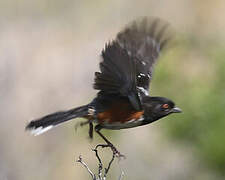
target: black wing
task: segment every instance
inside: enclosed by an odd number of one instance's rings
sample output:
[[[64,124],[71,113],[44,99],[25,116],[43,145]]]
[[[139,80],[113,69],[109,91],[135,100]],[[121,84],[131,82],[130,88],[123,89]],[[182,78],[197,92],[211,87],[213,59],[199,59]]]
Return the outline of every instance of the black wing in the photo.
[[[118,34],[116,40],[124,50],[125,48],[129,55],[135,61],[137,69],[136,71],[137,75],[136,78],[137,83],[137,87],[143,94],[148,95],[149,90],[149,86],[152,76],[153,70],[153,66],[157,59],[161,50],[164,48],[171,36],[168,30],[169,24],[157,18],[143,18],[136,21],[127,26],[123,31]]]
[[[100,64],[100,71],[102,72],[96,72],[95,74],[95,78],[94,89],[101,90],[101,93],[108,94],[118,94],[119,96],[123,96],[128,97],[134,108],[138,110],[142,109],[142,107],[138,95],[136,79],[136,66],[135,61],[132,60],[132,57],[130,57],[126,49],[122,48],[119,44],[118,42],[114,41],[111,43],[107,44],[105,48],[102,52],[102,56],[103,60]]]
[[[125,28],[122,32],[118,33],[116,40],[106,45],[105,49],[102,52],[102,61],[100,64],[100,72],[95,72],[95,78],[94,89],[101,90],[100,93],[112,94],[116,94],[128,97],[131,103],[136,110],[142,109],[140,97],[141,94],[147,95],[148,93],[150,80],[152,76],[152,68],[158,56],[160,51],[166,43],[167,39],[162,39],[166,27],[165,25],[158,27],[162,22],[158,19],[153,20],[145,18],[140,21],[135,21],[130,25]]]

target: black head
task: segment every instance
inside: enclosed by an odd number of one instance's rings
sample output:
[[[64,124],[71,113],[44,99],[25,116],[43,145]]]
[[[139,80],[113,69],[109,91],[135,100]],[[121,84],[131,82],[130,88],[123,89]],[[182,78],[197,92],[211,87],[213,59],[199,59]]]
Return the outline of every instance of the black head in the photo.
[[[143,100],[143,105],[145,113],[145,116],[149,117],[154,121],[161,118],[166,116],[172,113],[178,113],[182,112],[180,108],[176,107],[175,108],[175,104],[172,100],[162,97],[145,97]]]

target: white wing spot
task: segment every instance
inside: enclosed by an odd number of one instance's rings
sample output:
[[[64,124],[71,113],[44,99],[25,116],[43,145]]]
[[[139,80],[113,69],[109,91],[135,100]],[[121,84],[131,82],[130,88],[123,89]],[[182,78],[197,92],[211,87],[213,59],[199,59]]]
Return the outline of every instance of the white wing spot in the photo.
[[[146,63],[147,62],[142,61],[141,60],[142,65],[144,65],[145,67]]]
[[[141,72],[138,76],[138,78],[145,77],[146,75],[142,73]]]
[[[148,73],[147,75],[150,80],[151,77]]]
[[[147,96],[149,95],[148,91],[142,87],[136,87],[141,91]]]

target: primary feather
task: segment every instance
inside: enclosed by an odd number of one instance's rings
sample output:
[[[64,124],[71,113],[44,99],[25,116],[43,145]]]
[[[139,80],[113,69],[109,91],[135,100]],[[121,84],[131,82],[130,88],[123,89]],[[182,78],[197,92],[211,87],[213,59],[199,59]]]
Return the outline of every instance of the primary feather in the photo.
[[[144,89],[147,93],[149,90],[149,85],[152,77],[153,71],[153,67],[161,51],[165,46],[170,38],[171,37],[168,30],[169,24],[157,18],[144,18],[133,22],[117,35],[116,41],[126,50],[132,59],[135,63],[137,68],[136,75],[137,82],[137,86]]]
[[[120,96],[124,96],[129,98],[131,103],[134,107],[135,109],[140,110],[141,108],[141,104],[138,95],[136,80],[136,66],[135,61],[133,61],[127,52],[126,49],[122,48],[116,41],[112,41],[114,42],[107,44],[105,48],[102,52],[102,56],[103,60],[100,64],[100,68],[101,72],[96,72],[95,75],[95,79],[94,88],[108,94],[119,94]]]
[[[160,52],[166,44],[169,39],[169,35],[166,35],[166,31],[168,27],[168,24],[159,19],[153,18],[143,18],[143,19],[135,21],[130,24],[122,31],[118,34],[115,40],[108,44],[102,52],[102,61],[100,64],[100,72],[96,72],[95,75],[94,89],[100,90],[101,92],[109,94],[118,94],[122,96],[127,96],[135,109],[140,110],[141,108],[141,97],[147,95],[148,95],[150,81],[151,81],[153,70],[153,66],[156,61],[158,57]]]

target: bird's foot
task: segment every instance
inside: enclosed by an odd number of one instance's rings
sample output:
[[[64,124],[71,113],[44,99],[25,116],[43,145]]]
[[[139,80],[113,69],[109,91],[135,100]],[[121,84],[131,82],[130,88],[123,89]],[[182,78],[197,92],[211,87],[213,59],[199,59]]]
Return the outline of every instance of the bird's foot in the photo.
[[[97,149],[99,147],[105,148],[108,147],[112,150],[113,154],[113,156],[117,157],[119,160],[124,159],[126,159],[126,156],[120,153],[117,149],[112,143],[107,143],[109,144],[99,144],[94,148]]]

